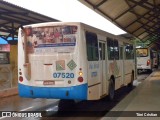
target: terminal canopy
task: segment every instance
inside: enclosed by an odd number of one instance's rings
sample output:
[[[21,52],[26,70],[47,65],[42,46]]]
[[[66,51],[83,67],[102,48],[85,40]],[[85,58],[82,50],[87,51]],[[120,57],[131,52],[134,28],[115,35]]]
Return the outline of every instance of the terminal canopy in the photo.
[[[81,2],[85,5],[92,9],[103,16],[107,19],[114,23],[122,29],[128,33],[134,36],[140,40],[145,43],[145,42],[149,44],[147,45],[150,46],[154,44],[160,45],[160,0],[78,0]]]
[[[2,0],[0,0],[0,37],[7,41],[10,44],[16,44],[17,40],[13,40],[17,38],[18,32],[18,28],[24,25],[37,23],[46,22],[50,22],[59,21],[55,19],[54,19],[38,13],[31,11],[15,5]],[[10,38],[11,38],[12,36],[12,40],[7,39]],[[2,40],[1,38],[0,40]]]

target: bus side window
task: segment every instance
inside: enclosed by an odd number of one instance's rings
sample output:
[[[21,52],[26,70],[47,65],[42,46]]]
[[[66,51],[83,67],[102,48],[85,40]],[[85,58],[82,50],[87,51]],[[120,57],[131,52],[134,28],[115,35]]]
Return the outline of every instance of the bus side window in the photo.
[[[113,60],[114,58],[114,44],[113,39],[109,38],[107,38],[107,46],[108,56],[108,60]]]
[[[97,35],[95,33],[87,32],[86,30],[85,37],[86,35],[86,40],[87,54],[88,61],[98,61],[99,57],[98,50],[98,42]]]
[[[128,44],[127,46],[126,44],[125,53],[125,58],[128,59],[134,59],[134,53],[133,46]]]
[[[123,46],[121,46],[120,49],[120,58],[122,61],[123,57]]]
[[[100,55],[100,60],[105,60],[105,43],[101,43],[100,41],[99,45]]]
[[[119,48],[118,41],[116,40],[114,40],[114,56],[116,60],[119,60]]]
[[[100,56],[100,60],[104,59],[103,58],[102,55],[102,51],[103,47],[102,49],[102,43],[100,41],[99,46]]]
[[[133,49],[133,45],[129,45],[132,47],[130,47],[131,51],[131,59],[134,59],[135,57],[135,50]]]
[[[102,56],[102,60],[105,60],[105,43],[103,43],[102,46],[103,53]]]

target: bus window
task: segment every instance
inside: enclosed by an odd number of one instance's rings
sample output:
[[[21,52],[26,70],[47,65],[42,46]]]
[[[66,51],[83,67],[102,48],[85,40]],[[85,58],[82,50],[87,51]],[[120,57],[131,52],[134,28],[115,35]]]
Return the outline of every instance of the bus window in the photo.
[[[100,41],[99,45],[100,55],[100,60],[105,60],[105,43],[101,43]]]
[[[121,45],[120,50],[120,58],[122,61],[123,57],[123,47]]]
[[[126,45],[125,51],[125,55],[126,57],[124,58],[129,59],[134,59],[134,53],[133,46],[131,45]]]
[[[119,48],[118,41],[116,40],[114,40],[114,56],[116,60],[119,60]]]
[[[99,46],[100,56],[100,60],[103,60],[102,55],[102,43],[100,41]]]
[[[102,60],[105,60],[105,43],[102,44],[103,55],[102,53],[103,57],[102,55]]]
[[[98,50],[98,44],[97,35],[95,33],[87,32],[86,33],[86,39],[87,53],[88,61],[98,61],[99,57]]]
[[[136,53],[137,57],[147,57],[148,55],[148,49],[144,48],[139,48],[141,49],[136,49]]]
[[[107,44],[108,58],[109,60],[113,60],[114,58],[114,44],[113,39],[109,38],[107,38]]]

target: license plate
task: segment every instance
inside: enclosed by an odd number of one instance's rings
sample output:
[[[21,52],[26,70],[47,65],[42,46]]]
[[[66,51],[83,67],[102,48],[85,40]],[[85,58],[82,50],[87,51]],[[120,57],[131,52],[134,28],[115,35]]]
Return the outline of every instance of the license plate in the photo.
[[[55,81],[47,80],[45,81],[43,81],[43,85],[55,85]]]

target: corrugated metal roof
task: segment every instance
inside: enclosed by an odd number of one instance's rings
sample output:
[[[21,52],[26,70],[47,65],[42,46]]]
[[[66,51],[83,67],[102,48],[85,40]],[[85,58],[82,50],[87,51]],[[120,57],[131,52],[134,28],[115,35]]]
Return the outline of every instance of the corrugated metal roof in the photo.
[[[17,37],[18,33],[17,32],[18,28],[23,25],[31,24],[45,22],[49,22],[60,21],[50,17],[48,17],[44,15],[34,12],[18,6],[7,2],[2,0],[0,0],[0,37],[5,38],[3,39],[7,40],[7,38],[12,36]]]
[[[152,45],[153,43],[160,44],[160,0],[78,0],[82,3],[90,8],[96,12],[100,14],[115,24],[128,33],[138,38],[142,41],[145,42],[149,40],[150,42],[150,44],[148,46]]]

